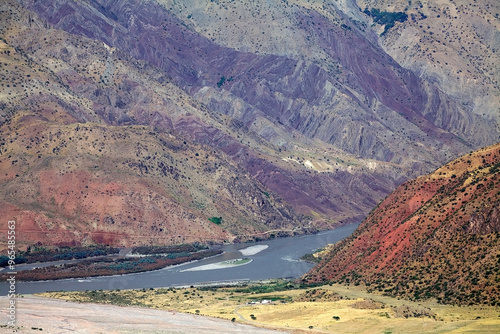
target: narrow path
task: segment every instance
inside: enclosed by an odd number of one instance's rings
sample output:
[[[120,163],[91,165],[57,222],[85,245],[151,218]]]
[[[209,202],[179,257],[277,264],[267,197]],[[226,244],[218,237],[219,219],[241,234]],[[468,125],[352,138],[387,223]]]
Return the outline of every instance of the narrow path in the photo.
[[[233,310],[233,314],[234,313],[242,320],[246,322],[250,322],[248,320],[244,318],[241,314],[237,312],[239,309],[245,306],[247,306],[246,304],[244,305],[240,305],[236,308]]]

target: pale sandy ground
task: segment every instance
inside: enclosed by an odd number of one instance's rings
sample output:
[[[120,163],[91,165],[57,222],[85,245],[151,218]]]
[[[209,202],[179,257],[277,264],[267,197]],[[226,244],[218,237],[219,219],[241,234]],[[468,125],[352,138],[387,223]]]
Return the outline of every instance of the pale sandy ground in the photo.
[[[242,255],[244,256],[248,256],[255,255],[260,252],[268,248],[270,246],[266,245],[254,245],[256,246],[252,246],[239,250]]]
[[[233,260],[224,261],[216,263],[204,265],[199,266],[183,270],[180,270],[180,272],[199,271],[213,270],[222,269],[240,266],[248,264],[254,260],[248,260],[250,261],[244,263],[238,264],[234,264]],[[238,259],[241,260],[243,259]]]
[[[7,316],[8,298],[4,296],[0,297],[0,333],[106,333],[189,333],[204,334],[213,333],[222,334],[226,333],[277,334],[282,332],[235,323],[225,320],[188,314],[184,314],[170,311],[133,307],[124,307],[109,305],[67,302],[62,300],[50,299],[28,295],[16,298],[16,327],[12,329],[4,327],[8,321]],[[42,331],[36,330],[42,327]]]

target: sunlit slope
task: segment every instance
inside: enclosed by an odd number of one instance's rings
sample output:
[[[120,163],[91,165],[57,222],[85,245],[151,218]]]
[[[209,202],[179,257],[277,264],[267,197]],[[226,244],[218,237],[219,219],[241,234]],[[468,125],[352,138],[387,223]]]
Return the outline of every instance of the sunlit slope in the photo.
[[[404,183],[376,207],[351,236],[335,245],[328,255],[304,278],[309,281],[332,281],[365,286],[369,290],[376,290],[417,300],[432,297],[443,303],[471,304],[488,304],[495,305],[499,302],[500,220],[500,143],[474,152],[451,162],[432,173]]]

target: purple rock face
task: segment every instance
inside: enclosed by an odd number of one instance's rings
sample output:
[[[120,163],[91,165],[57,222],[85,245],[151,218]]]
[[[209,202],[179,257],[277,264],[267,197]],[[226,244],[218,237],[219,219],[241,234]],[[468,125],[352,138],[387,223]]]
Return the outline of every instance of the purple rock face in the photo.
[[[343,74],[337,74],[313,63],[274,55],[259,55],[219,46],[192,30],[166,9],[153,1],[69,0],[26,1],[20,3],[47,21],[51,27],[99,41],[117,49],[124,55],[145,63],[145,73],[157,82],[171,81],[200,102],[199,92],[206,88],[227,94],[209,96],[209,101],[203,101],[211,113],[231,116],[231,127],[248,131],[259,117],[265,119],[290,136],[302,135],[356,156],[395,164],[406,168],[405,172],[370,171],[315,173],[305,170],[289,170],[268,158],[259,157],[259,153],[224,130],[207,124],[195,116],[189,115],[174,117],[169,113],[175,106],[166,101],[159,105],[141,101],[141,85],[129,78],[121,82],[118,89],[69,84],[71,88],[92,101],[94,110],[106,122],[113,125],[134,124],[150,125],[211,147],[230,156],[246,172],[284,200],[300,213],[347,219],[363,216],[384,196],[411,173],[419,173],[437,166],[455,155],[498,140],[497,128],[478,116],[464,109],[434,86],[398,64],[367,36],[346,18],[349,29],[336,25],[315,11],[302,8],[296,11],[297,28],[306,31],[341,68]],[[233,100],[238,100],[244,107],[235,117]],[[276,133],[270,130],[270,134],[260,134],[258,140],[266,140]],[[285,142],[282,147],[294,146]]]
[[[166,9],[152,2],[126,1],[92,1],[88,3],[79,1],[46,1],[42,2],[27,2],[27,6],[39,14],[55,27],[77,34],[96,39],[127,52],[137,59],[145,60],[162,69],[176,83],[192,94],[204,86],[221,87],[243,100],[267,116],[303,133],[337,145],[348,152],[371,158],[392,155],[372,153],[374,146],[379,152],[386,143],[375,135],[371,136],[372,145],[355,147],[341,142],[324,127],[324,123],[335,123],[334,117],[327,117],[320,122],[316,114],[311,120],[310,108],[335,104],[331,97],[326,97],[325,85],[327,81],[333,83],[336,91],[346,95],[354,107],[350,113],[359,113],[362,120],[373,118],[371,107],[377,100],[386,108],[394,111],[431,138],[450,146],[451,151],[458,152],[468,149],[457,135],[473,146],[484,145],[494,140],[496,130],[479,117],[458,107],[454,101],[440,93],[436,88],[400,66],[378,46],[373,44],[356,29],[346,29],[335,25],[316,12],[304,9],[296,13],[299,27],[315,37],[324,50],[348,72],[339,80],[318,66],[283,57],[270,55],[262,56],[240,52],[219,46],[189,29]],[[491,136],[473,135],[470,130],[474,123],[491,130]],[[224,110],[215,103],[213,107],[220,112]],[[251,122],[253,117],[247,117],[245,124]],[[390,122],[383,126],[394,127]],[[355,96],[364,96],[362,101]]]

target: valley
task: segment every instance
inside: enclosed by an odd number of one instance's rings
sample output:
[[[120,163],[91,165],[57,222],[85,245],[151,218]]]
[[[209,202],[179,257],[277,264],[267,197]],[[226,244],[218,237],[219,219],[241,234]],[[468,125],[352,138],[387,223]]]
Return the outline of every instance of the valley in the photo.
[[[0,212],[19,221],[23,248],[39,243],[54,246],[86,246],[96,244],[129,247],[151,244],[171,245],[196,242],[227,243],[315,232],[362,220],[378,202],[404,181],[428,172],[456,157],[499,141],[498,104],[494,82],[495,36],[485,35],[466,51],[456,49],[462,44],[447,44],[446,48],[458,58],[457,67],[479,49],[489,60],[469,60],[475,69],[458,73],[458,82],[467,83],[472,91],[483,91],[485,98],[474,98],[468,89],[462,96],[443,79],[444,73],[432,72],[415,46],[411,54],[401,53],[395,33],[417,34],[422,24],[438,24],[433,1],[422,2],[422,8],[389,6],[394,12],[407,11],[408,21],[398,22],[382,37],[378,30],[385,29],[363,10],[384,4],[347,1],[325,5],[318,1],[272,1],[264,5],[244,6],[242,2],[198,1],[59,1],[7,0],[0,6],[0,59],[3,90],[0,118]],[[494,23],[474,15],[488,30]],[[480,8],[489,4],[480,0]]]
[[[0,0],[0,218],[0,261],[6,268],[0,272],[0,315],[11,316],[6,306],[18,302],[18,324],[0,327],[19,332],[158,332],[158,328],[185,333],[271,333],[429,333],[500,332],[500,2],[493,0],[329,0],[209,0]]]
[[[16,291],[21,294],[30,294],[51,291],[71,291],[158,288],[202,284],[257,281],[287,277],[293,279],[299,278],[312,268],[314,264],[299,260],[306,253],[311,253],[325,245],[335,243],[351,234],[356,228],[357,224],[353,224],[312,235],[307,235],[288,238],[277,238],[256,243],[232,244],[192,253],[188,256],[185,251],[177,253],[171,252],[179,247],[167,246],[172,249],[169,255],[161,258],[149,257],[133,257],[119,258],[111,263],[109,258],[106,262],[89,261],[83,260],[78,266],[72,265],[21,271],[17,273]],[[188,261],[207,252],[222,252],[218,255],[195,261]],[[240,261],[246,264],[239,266],[220,266],[221,262],[227,262]],[[8,293],[9,285],[4,280],[0,285],[0,295]],[[40,279],[44,275],[47,279],[67,278],[65,279],[28,281],[32,279]],[[196,270],[202,267],[216,270]]]

